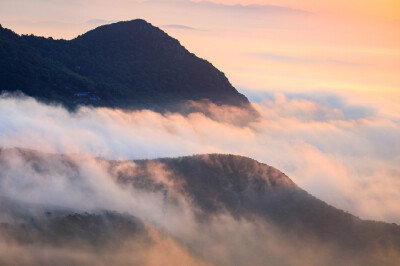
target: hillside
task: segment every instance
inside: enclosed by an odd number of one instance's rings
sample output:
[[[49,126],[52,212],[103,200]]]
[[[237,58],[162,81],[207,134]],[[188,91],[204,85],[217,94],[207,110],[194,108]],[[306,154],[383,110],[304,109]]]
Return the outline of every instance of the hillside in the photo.
[[[214,264],[247,264],[250,255],[253,265],[326,265],[397,265],[400,258],[400,226],[383,222],[365,221],[341,210],[337,209],[310,195],[295,184],[285,175],[275,168],[242,156],[213,154],[151,160],[127,161],[110,161],[73,155],[55,155],[20,149],[2,149],[0,153],[0,199],[0,235],[6,235],[6,241],[15,241],[23,246],[27,243],[50,243],[65,247],[72,241],[91,247],[100,243],[119,247],[118,240],[144,241],[149,245],[156,240],[147,226],[152,225],[166,237],[171,237],[179,247],[185,246],[191,255]]]
[[[132,20],[98,27],[70,41],[24,35],[20,36],[10,30],[0,27],[0,91],[14,92],[19,91],[45,102],[60,103],[69,108],[73,108],[79,105],[87,105],[113,107],[132,109],[147,108],[160,111],[172,109],[188,100],[198,101],[205,99],[219,105],[231,105],[251,109],[249,101],[231,85],[225,75],[208,62],[187,51],[177,40],[170,37],[166,33],[143,20]]]

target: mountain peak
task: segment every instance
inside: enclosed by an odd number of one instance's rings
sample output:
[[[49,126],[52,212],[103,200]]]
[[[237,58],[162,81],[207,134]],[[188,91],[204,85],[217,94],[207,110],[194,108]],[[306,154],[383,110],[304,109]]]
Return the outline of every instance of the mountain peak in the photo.
[[[103,33],[107,31],[111,31],[116,34],[120,34],[123,33],[127,34],[132,33],[137,33],[140,31],[153,31],[161,33],[163,31],[144,20],[142,19],[133,19],[135,20],[122,21],[104,25],[98,27],[94,29],[89,31],[81,36],[87,35],[94,32],[101,32]]]
[[[135,20],[116,22],[111,24],[100,26],[72,40],[72,43],[78,43],[79,46],[89,45],[95,48],[101,48],[100,54],[105,50],[109,53],[121,53],[126,57],[146,55],[148,57],[143,60],[156,59],[154,58],[148,58],[155,54],[159,58],[167,57],[168,55],[172,56],[174,60],[182,60],[185,55],[190,55],[190,53],[181,45],[179,41],[171,37],[163,31],[142,19],[135,19]]]
[[[255,113],[246,97],[238,92],[230,83],[224,74],[207,61],[196,56],[185,49],[179,42],[160,29],[141,19],[129,20],[98,27],[70,41],[49,39],[28,35],[0,38],[0,56],[4,59],[0,65],[0,70],[3,74],[0,78],[0,91],[19,91],[43,101],[60,103],[69,108],[84,105],[115,107],[127,109],[152,109],[158,111],[169,111],[190,101],[208,100],[216,105],[230,105],[248,109]]]

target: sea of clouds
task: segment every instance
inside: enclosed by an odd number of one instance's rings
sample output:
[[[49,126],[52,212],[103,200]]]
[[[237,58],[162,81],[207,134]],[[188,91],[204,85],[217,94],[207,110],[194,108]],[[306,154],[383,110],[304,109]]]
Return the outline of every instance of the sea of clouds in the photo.
[[[234,107],[218,106],[208,103],[190,103],[205,112],[197,112],[184,115],[177,113],[160,114],[149,110],[127,111],[105,108],[80,107],[76,112],[70,112],[59,106],[42,104],[29,97],[3,95],[0,99],[0,146],[4,148],[21,147],[50,153],[83,154],[111,159],[135,159],[169,157],[208,153],[227,153],[247,156],[277,168],[286,174],[303,189],[334,206],[343,209],[363,218],[400,223],[400,217],[400,128],[400,121],[397,116],[384,115],[377,109],[352,104],[338,97],[312,97],[308,95],[293,95],[277,93],[253,103],[254,108],[260,113],[260,117],[252,120],[245,111]]]

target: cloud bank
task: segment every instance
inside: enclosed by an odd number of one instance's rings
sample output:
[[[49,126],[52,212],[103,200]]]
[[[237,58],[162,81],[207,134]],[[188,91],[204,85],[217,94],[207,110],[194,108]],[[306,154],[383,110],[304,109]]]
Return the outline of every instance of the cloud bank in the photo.
[[[95,108],[82,107],[75,113],[70,113],[60,107],[41,104],[30,98],[20,98],[4,96],[0,100],[0,147],[22,147],[47,152],[75,154],[86,154],[113,159],[135,159],[179,156],[206,153],[232,153],[250,157],[269,164],[281,170],[300,186],[312,194],[330,204],[364,218],[380,220],[399,223],[400,177],[400,139],[400,123],[396,117],[383,116],[376,112],[363,112],[360,108],[355,119],[349,111],[352,105],[328,104],[304,97],[288,97],[283,94],[276,94],[270,99],[254,105],[262,116],[256,121],[245,123],[234,119],[245,120],[245,116],[237,109],[202,103],[198,103],[209,116],[199,113],[191,113],[185,116],[178,113],[159,114],[148,110],[129,112],[104,108]]]

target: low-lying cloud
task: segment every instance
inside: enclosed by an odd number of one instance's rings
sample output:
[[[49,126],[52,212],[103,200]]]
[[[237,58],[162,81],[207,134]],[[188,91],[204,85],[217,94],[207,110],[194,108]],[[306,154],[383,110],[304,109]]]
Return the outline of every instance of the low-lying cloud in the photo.
[[[38,153],[23,149],[5,149],[0,151],[0,242],[0,264],[49,265],[59,264],[98,265],[124,265],[128,264],[153,265],[233,265],[364,265],[367,258],[353,250],[348,252],[332,243],[324,242],[305,235],[292,235],[260,216],[237,218],[222,210],[206,219],[198,219],[195,215],[197,208],[188,194],[179,189],[181,184],[176,182],[180,178],[172,178],[176,173],[161,162],[149,161],[141,165],[132,161],[118,162],[97,159],[84,155],[58,155]],[[53,227],[46,219],[57,217],[57,212],[76,213],[100,213],[103,210],[136,216],[145,226],[133,235],[117,237],[117,242],[90,244],[91,228],[86,228],[79,241],[71,242],[71,236],[79,232],[79,221],[72,224],[74,230],[57,245],[51,241],[55,234],[45,235],[54,230],[63,236],[71,227],[64,223],[62,227]],[[374,250],[374,254],[370,254],[375,260],[394,264],[399,260],[398,253],[394,252],[392,257],[388,256],[392,250]],[[2,234],[4,221],[9,225],[24,223],[29,225],[22,227],[21,237],[11,238]],[[136,187],[125,181],[118,179],[119,175],[134,179],[138,182],[153,182],[153,185]],[[158,190],[159,186],[169,189],[166,200],[164,189]],[[33,223],[34,233],[25,230]],[[24,242],[25,237],[29,239],[28,244]],[[145,181],[140,179],[146,175]],[[106,242],[108,238],[100,238]],[[9,215],[8,220],[3,215]]]
[[[253,105],[262,116],[257,120],[252,122],[235,121],[235,117],[246,119],[239,109],[218,106],[210,104],[198,103],[208,115],[201,113],[191,113],[185,116],[178,113],[159,114],[148,110],[129,112],[104,108],[81,107],[76,113],[70,113],[61,107],[42,104],[30,98],[20,98],[4,96],[0,99],[0,147],[22,147],[47,152],[85,154],[113,159],[133,159],[182,156],[203,153],[229,153],[247,156],[276,167],[285,173],[300,186],[312,194],[334,206],[348,211],[363,218],[382,220],[399,223],[400,177],[400,138],[400,126],[398,120],[375,112],[358,113],[356,118],[349,116],[348,107],[332,106],[311,99],[287,97],[283,94],[277,94],[270,99]]]

